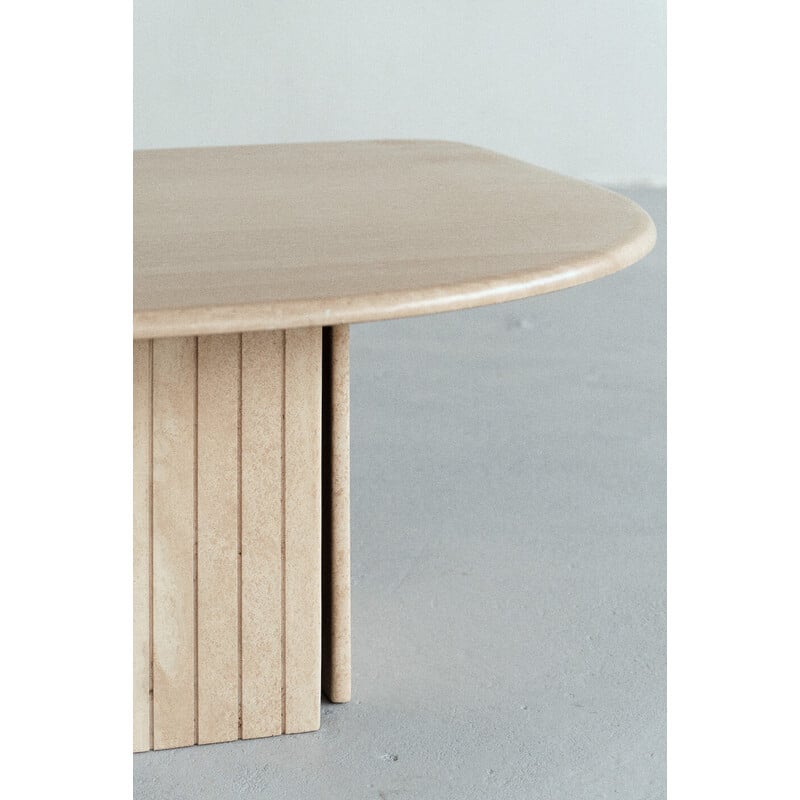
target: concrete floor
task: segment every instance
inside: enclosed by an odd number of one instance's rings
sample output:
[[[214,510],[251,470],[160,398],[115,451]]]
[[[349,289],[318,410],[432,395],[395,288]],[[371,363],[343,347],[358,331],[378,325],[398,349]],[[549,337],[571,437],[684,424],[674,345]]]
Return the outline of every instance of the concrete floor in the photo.
[[[652,189],[623,190],[652,214],[661,237],[654,254],[630,269],[582,287],[504,305],[407,320],[352,326],[352,528],[354,701],[347,705],[324,705],[320,732],[135,755],[134,796],[141,800],[173,798],[358,799],[552,798],[556,800],[665,798],[666,582],[666,192]]]

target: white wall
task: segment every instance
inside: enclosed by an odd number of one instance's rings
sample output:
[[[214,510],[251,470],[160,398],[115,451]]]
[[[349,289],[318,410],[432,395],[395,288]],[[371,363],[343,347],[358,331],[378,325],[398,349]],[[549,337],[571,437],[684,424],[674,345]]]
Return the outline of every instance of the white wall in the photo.
[[[665,0],[482,0],[395,0],[350,0],[346,2],[299,0],[134,0],[134,145],[138,148],[373,138],[430,138],[458,140],[486,147],[571,175],[605,183],[666,182],[666,47]]]

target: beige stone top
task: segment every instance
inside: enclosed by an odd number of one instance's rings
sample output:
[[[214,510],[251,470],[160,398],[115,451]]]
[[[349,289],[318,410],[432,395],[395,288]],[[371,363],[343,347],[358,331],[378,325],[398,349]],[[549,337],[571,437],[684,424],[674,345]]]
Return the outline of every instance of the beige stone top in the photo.
[[[137,151],[134,155],[134,338],[145,338],[330,325],[403,317],[495,303],[553,291],[589,281],[632,264],[650,251],[657,236],[651,219],[639,206],[617,194],[480,148],[442,141],[376,141]]]

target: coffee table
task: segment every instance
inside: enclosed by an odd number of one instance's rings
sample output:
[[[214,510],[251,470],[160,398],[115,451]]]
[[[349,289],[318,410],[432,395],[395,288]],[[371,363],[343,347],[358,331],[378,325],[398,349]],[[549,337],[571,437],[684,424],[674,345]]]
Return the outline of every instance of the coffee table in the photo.
[[[335,703],[350,700],[349,373],[349,324],[475,307],[555,291],[598,278],[636,262],[654,246],[655,228],[647,213],[623,196],[480,148],[442,141],[380,141],[140,151],[134,154],[133,533],[134,571],[134,751],[140,751],[318,730],[321,690]]]

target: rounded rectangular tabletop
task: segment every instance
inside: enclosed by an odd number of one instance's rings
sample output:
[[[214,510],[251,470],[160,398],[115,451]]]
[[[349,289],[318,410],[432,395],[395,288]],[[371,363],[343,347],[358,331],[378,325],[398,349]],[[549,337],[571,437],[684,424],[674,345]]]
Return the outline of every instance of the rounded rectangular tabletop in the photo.
[[[134,153],[134,338],[149,338],[330,325],[402,317],[501,302],[573,286],[616,271],[642,258],[656,242],[654,224],[640,207],[616,193],[475,147],[440,141],[377,141],[138,151]]]

